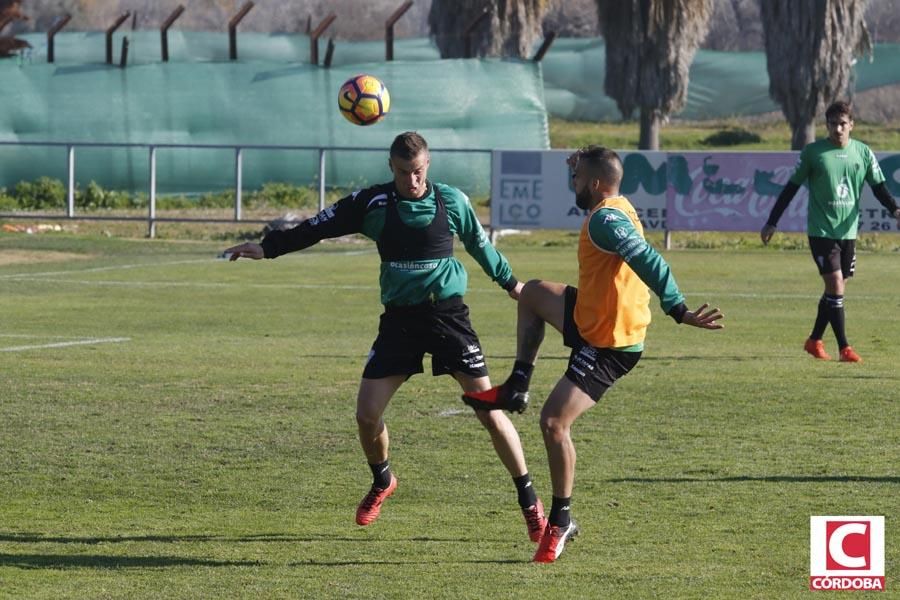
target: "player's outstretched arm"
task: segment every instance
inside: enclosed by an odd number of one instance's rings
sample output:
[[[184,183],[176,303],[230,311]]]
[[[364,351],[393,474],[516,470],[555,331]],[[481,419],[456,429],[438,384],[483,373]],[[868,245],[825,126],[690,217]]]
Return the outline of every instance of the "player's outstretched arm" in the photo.
[[[686,311],[682,317],[681,323],[704,329],[722,329],[724,324],[717,322],[725,316],[718,308],[711,308],[708,310],[709,305],[705,302],[695,311]]]
[[[263,248],[260,244],[249,242],[230,247],[223,251],[223,255],[227,257],[231,261],[235,261],[239,258],[244,257],[259,260],[264,258],[264,252]]]

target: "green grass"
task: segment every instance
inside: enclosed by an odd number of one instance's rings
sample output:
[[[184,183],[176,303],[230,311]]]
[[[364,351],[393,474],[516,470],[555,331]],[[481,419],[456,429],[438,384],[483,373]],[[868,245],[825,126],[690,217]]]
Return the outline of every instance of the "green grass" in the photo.
[[[451,379],[416,375],[397,394],[385,415],[392,434],[392,461],[402,484],[377,523],[365,529],[353,525],[353,512],[371,477],[355,436],[354,399],[361,367],[378,323],[377,257],[371,245],[329,244],[273,261],[228,263],[212,259],[222,243],[129,240],[61,235],[0,237],[0,348],[106,338],[129,340],[0,353],[0,597],[19,598],[649,598],[797,598],[807,596],[809,516],[824,514],[886,514],[888,597],[897,595],[900,540],[896,530],[900,433],[896,357],[900,332],[896,292],[900,263],[892,252],[863,253],[847,295],[848,330],[864,364],[819,363],[801,353],[821,288],[806,249],[677,250],[666,254],[691,305],[710,300],[726,312],[726,330],[709,332],[675,326],[656,306],[643,360],[573,430],[579,458],[573,509],[584,531],[555,565],[534,566],[511,482],[491,449],[487,435],[462,405]],[[513,362],[515,305],[460,251],[472,275],[467,299],[496,379],[504,376]],[[567,352],[549,332],[533,383],[533,406],[516,417],[538,492],[549,502],[549,478],[538,423],[541,401],[563,370]],[[510,239],[500,240],[519,277],[573,281],[576,255],[569,244],[534,246]]]
[[[758,151],[789,151],[791,147],[791,130],[784,120],[748,120],[734,119],[727,120],[687,122],[677,121],[663,126],[660,133],[660,150],[675,151],[681,150]],[[550,140],[552,148],[577,148],[592,144],[598,144],[617,149],[637,149],[639,137],[639,122],[573,122],[552,118],[550,122]],[[880,124],[856,122],[852,136],[867,143],[877,152],[887,152],[900,150],[900,123]],[[733,129],[744,130],[759,135],[761,139],[758,143],[744,143],[724,146],[704,143],[706,139],[719,132]],[[823,137],[827,134],[823,121],[817,125],[816,137]]]

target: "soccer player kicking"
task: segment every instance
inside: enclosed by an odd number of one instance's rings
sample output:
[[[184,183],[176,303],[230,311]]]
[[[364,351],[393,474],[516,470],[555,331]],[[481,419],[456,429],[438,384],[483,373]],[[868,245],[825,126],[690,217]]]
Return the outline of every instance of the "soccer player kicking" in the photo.
[[[696,311],[689,311],[666,261],[645,241],[639,217],[630,202],[618,193],[624,167],[615,151],[592,145],[569,156],[577,207],[589,211],[581,230],[578,251],[579,276],[578,288],[536,279],[525,284],[518,301],[517,358],[511,376],[501,385],[482,393],[466,393],[464,401],[479,408],[508,408],[526,405],[529,383],[547,322],[562,333],[565,345],[572,348],[567,369],[550,394],[542,409],[540,422],[549,462],[553,494],[549,521],[533,559],[537,562],[554,562],[568,542],[580,531],[570,512],[574,483],[576,453],[570,433],[576,419],[595,404],[614,382],[634,368],[641,356],[646,330],[651,319],[648,286],[659,297],[664,311],[679,323],[706,329],[721,329],[722,312],[703,303]]]
[[[364,527],[378,519],[384,501],[395,492],[398,482],[389,465],[389,436],[382,415],[395,392],[411,375],[423,372],[423,354],[432,354],[432,374],[452,374],[464,392],[483,391],[491,387],[480,343],[470,323],[468,308],[463,301],[468,276],[463,266],[453,255],[453,237],[455,233],[485,273],[515,300],[524,286],[514,278],[507,259],[490,244],[467,197],[459,189],[426,179],[431,157],[425,139],[415,131],[399,134],[391,145],[388,164],[393,174],[393,181],[355,192],[291,230],[270,232],[260,243],[245,243],[225,250],[234,261],[243,256],[252,259],[273,258],[311,246],[321,240],[359,232],[375,241],[381,259],[380,278],[383,309],[378,332],[363,372],[357,398],[356,415],[361,445],[373,475],[373,484],[357,508],[356,523]],[[543,507],[532,486],[518,433],[508,416],[498,411],[475,409],[476,416],[489,433],[495,451],[513,479],[530,540],[538,542],[546,524]]]
[[[860,200],[863,183],[868,182],[880,203],[894,216],[900,229],[900,210],[885,184],[885,178],[871,149],[863,143],[849,137],[854,125],[850,104],[836,101],[826,111],[827,138],[806,145],[801,152],[796,170],[778,197],[760,234],[765,246],[773,237],[779,219],[803,183],[809,182],[807,230],[810,249],[824,283],[824,292],[819,301],[817,315],[811,334],[804,344],[804,350],[817,359],[830,360],[822,340],[826,327],[830,324],[838,342],[839,358],[841,362],[861,362],[861,358],[849,344],[845,331],[844,293],[846,281],[854,274],[856,260],[855,247],[860,211]]]

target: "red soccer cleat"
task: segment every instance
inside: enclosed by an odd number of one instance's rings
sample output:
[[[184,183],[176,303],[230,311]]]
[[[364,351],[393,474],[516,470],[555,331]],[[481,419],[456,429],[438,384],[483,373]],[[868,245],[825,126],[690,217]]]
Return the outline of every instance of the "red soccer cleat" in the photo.
[[[544,530],[547,524],[547,520],[544,513],[544,508],[542,502],[538,499],[535,504],[530,507],[521,509],[524,516],[529,537],[532,542],[540,543]]]
[[[360,503],[357,509],[356,516],[356,523],[361,526],[365,526],[370,524],[376,520],[380,514],[381,507],[385,500],[394,493],[398,484],[397,478],[392,474],[390,483],[388,487],[384,489],[378,488],[373,486]]]
[[[571,520],[569,525],[561,527],[548,524],[544,532],[537,550],[533,558],[533,562],[548,563],[554,562],[561,554],[567,541],[571,541],[579,533],[579,529],[575,521]]]
[[[804,345],[804,350],[815,358],[822,360],[831,360],[831,356],[825,351],[822,340],[813,340],[812,338],[808,338]]]
[[[526,410],[528,403],[528,392],[514,391],[510,389],[504,384],[479,392],[466,392],[461,396],[464,403],[478,410],[505,410],[512,412],[522,413]]]
[[[840,350],[840,362],[844,362],[861,363],[863,359],[855,352],[851,346],[846,346]]]

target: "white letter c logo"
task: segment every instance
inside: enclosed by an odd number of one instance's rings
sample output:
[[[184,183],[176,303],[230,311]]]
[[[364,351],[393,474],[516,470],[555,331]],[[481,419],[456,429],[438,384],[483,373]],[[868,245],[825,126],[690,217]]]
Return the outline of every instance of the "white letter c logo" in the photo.
[[[847,568],[865,568],[866,564],[866,560],[865,556],[850,557],[844,551],[843,546],[844,540],[847,536],[856,534],[865,535],[867,525],[863,523],[847,523],[835,529],[830,538],[828,545],[830,555],[834,561]]]

